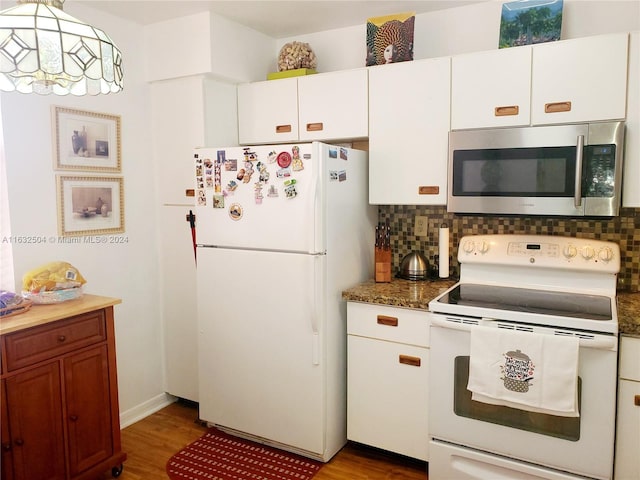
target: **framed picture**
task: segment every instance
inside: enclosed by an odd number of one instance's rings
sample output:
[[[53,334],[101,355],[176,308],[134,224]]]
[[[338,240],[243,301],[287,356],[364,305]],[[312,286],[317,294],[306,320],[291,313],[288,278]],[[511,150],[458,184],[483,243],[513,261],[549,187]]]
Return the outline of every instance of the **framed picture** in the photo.
[[[122,177],[92,176],[79,176],[57,175],[58,225],[58,233],[62,236],[98,235],[124,233],[124,194]]]
[[[58,106],[52,106],[53,143],[54,149],[54,169],[92,171],[108,173],[121,173],[121,121],[120,116],[70,109]]]
[[[516,0],[502,4],[499,44],[499,48],[504,48],[548,42],[560,40],[562,24],[563,0]]]
[[[409,12],[378,17],[374,17],[367,19],[366,31],[366,42],[367,52],[366,65],[369,66],[413,60],[414,29],[415,21],[415,12]]]

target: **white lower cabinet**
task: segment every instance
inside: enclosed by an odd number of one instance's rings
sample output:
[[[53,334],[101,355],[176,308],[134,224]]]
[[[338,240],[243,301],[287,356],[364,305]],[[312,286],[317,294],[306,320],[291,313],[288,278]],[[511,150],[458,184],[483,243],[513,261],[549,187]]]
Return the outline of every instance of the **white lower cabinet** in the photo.
[[[640,480],[640,338],[621,336],[620,348],[619,382],[615,462],[614,475],[615,480]]]
[[[353,302],[347,302],[348,357],[347,414],[347,436],[350,440],[428,462],[428,413],[429,313],[424,311]]]

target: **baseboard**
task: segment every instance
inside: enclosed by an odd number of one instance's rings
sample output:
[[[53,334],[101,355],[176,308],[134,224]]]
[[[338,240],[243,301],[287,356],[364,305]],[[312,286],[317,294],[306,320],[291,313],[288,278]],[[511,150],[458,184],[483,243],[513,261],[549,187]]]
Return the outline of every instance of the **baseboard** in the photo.
[[[175,402],[177,398],[169,394],[163,393],[149,400],[126,411],[120,413],[120,424],[122,429],[142,419]]]

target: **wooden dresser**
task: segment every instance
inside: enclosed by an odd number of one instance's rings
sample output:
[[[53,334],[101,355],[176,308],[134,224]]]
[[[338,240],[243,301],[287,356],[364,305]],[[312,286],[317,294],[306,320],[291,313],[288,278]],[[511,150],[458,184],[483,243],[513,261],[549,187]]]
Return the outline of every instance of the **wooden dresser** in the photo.
[[[118,299],[85,294],[79,299],[51,305],[35,305],[25,313],[6,318],[0,318],[0,346],[1,380],[0,385],[1,480],[75,480],[94,479],[109,469],[114,477],[120,476],[126,455],[121,449],[117,380],[113,306],[122,302]]]

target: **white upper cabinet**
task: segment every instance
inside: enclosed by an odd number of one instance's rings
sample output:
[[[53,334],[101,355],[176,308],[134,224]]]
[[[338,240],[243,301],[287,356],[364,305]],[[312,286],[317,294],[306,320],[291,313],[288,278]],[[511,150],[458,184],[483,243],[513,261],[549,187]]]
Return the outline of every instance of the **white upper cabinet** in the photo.
[[[446,201],[448,134],[450,122],[450,58],[446,57],[376,66],[369,68],[369,200],[371,204],[445,205]]]
[[[628,33],[618,34],[589,37],[537,45],[533,49],[532,77],[531,124],[544,124],[625,119],[626,107],[628,45]]]
[[[238,85],[238,96],[239,144],[264,144],[294,142],[298,140],[298,102],[297,77],[276,80],[243,84]]]
[[[529,125],[530,119],[531,69],[531,47],[518,47],[456,56],[452,58],[452,81],[451,126],[452,130],[493,127]]]
[[[628,33],[588,37],[456,56],[452,60],[452,101],[451,124],[453,130],[492,127],[554,124],[624,119],[626,114]]]
[[[368,87],[367,68],[348,70],[308,76],[298,78],[298,114],[299,136],[300,141],[351,139],[366,138],[368,134]]]
[[[320,140],[328,141],[366,138],[368,134],[368,102],[367,69],[358,69],[244,84],[238,86],[239,144],[265,144]]]

